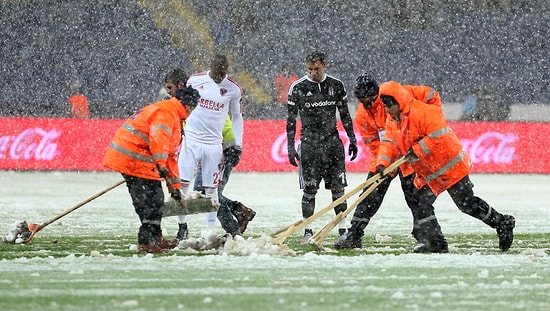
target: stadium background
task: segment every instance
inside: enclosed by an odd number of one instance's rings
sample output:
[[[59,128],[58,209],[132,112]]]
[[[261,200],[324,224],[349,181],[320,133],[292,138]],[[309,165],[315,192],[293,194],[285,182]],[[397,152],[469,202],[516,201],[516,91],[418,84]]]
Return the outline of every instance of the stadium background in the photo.
[[[461,103],[477,84],[488,85],[493,91],[499,104],[506,105],[548,106],[550,102],[548,52],[550,8],[545,0],[441,0],[306,1],[230,0],[151,1],[53,0],[0,1],[1,44],[0,49],[0,116],[66,117],[67,88],[73,83],[79,83],[90,101],[90,109],[94,118],[124,118],[137,108],[155,100],[166,72],[177,66],[191,72],[207,69],[209,56],[218,48],[231,55],[233,73],[247,91],[244,114],[246,119],[279,119],[284,113],[284,107],[273,104],[273,78],[287,63],[300,75],[304,73],[304,55],[310,50],[316,48],[326,51],[329,61],[328,72],[342,79],[348,88],[352,87],[354,78],[366,69],[373,72],[380,81],[392,79],[405,83],[432,85],[441,92],[445,105]]]

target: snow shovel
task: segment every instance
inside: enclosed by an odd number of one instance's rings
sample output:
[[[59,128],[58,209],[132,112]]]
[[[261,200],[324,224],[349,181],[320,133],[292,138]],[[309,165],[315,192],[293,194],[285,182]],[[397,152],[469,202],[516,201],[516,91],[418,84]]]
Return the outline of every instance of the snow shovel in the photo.
[[[406,157],[403,157],[397,160],[384,170],[383,176],[375,175],[376,178],[364,192],[360,195],[358,199],[348,206],[346,210],[341,212],[337,215],[328,223],[323,228],[313,235],[309,242],[310,244],[314,244],[319,250],[324,251],[322,244],[326,236],[337,224],[354,210],[366,197],[376,189],[381,182],[385,180],[390,173],[399,167],[399,166],[407,161]]]
[[[189,194],[186,194],[182,200],[178,201],[172,200],[173,201],[164,202],[164,205],[161,209],[162,217],[167,217],[171,216],[195,214],[211,212],[218,212],[219,204],[214,203],[210,197],[204,195],[196,191],[194,191]]]
[[[309,218],[300,220],[295,223],[277,231],[271,236],[278,235],[278,237],[274,239],[273,244],[283,244],[288,237],[323,215],[327,212],[333,209],[333,208],[363,189],[378,181],[382,177],[378,174],[368,179],[346,194],[333,202],[324,208],[315,213],[311,216]],[[406,157],[402,157],[390,165],[384,172],[385,174],[394,170],[407,161]]]
[[[336,200],[330,203],[328,206],[317,212],[308,219],[301,219],[292,224],[278,230],[271,234],[270,234],[271,237],[280,236],[283,234],[289,234],[280,242],[282,242],[289,236],[301,228],[303,223],[307,221],[309,223],[327,212],[332,209],[336,206],[349,198],[374,182],[377,176],[373,176],[373,177],[363,182],[347,193],[343,196]]]
[[[162,216],[163,217],[194,214],[212,212],[217,212],[219,208],[219,203],[213,202],[211,198],[202,194],[202,193],[196,191],[192,191],[184,196],[181,200],[175,200],[164,202],[164,206],[161,208]],[[170,193],[176,192],[173,186],[170,182],[166,181],[166,185]]]
[[[352,211],[371,193],[375,190],[382,181],[386,179],[386,176],[380,177],[363,192],[356,201],[353,202],[346,210],[339,213],[328,223],[320,230],[313,235],[309,241],[309,244],[315,245],[319,250],[323,251],[325,250],[322,244],[326,235]]]
[[[378,175],[376,175],[360,184],[349,192],[344,195],[336,200],[332,202],[324,208],[314,213],[313,215],[306,219],[301,219],[294,223],[288,226],[278,230],[270,235],[273,236],[277,236],[272,243],[277,244],[283,244],[286,239],[293,234],[299,230],[331,210],[335,207],[374,182]]]
[[[41,230],[47,226],[61,218],[77,209],[86,204],[101,196],[107,192],[117,187],[126,181],[123,179],[92,196],[72,207],[57,215],[52,218],[41,224],[31,223],[27,226],[30,232],[30,237],[27,239],[22,243],[30,244],[34,236]]]

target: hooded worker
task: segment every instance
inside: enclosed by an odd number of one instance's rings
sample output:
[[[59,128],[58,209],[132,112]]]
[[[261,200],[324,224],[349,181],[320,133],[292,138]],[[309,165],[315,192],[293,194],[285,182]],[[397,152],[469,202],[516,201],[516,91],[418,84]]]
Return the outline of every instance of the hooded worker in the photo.
[[[379,96],[379,86],[371,73],[365,73],[357,77],[353,92],[359,102],[355,117],[355,121],[362,138],[364,144],[371,152],[370,164],[367,179],[376,175],[377,160],[379,147],[386,131],[386,110]],[[335,245],[336,249],[355,248],[361,248],[363,235],[367,226],[371,219],[378,211],[386,194],[392,180],[398,173],[405,200],[411,211],[417,204],[414,182],[414,171],[409,163],[405,162],[400,168],[382,181],[371,194],[359,203],[354,213],[346,239],[338,241]],[[403,85],[404,89],[414,98],[426,104],[441,107],[440,94],[430,86],[420,85]],[[413,212],[413,227],[412,234],[417,240],[418,223]],[[386,82],[382,85],[387,85],[393,82]]]
[[[480,220],[492,228],[496,229],[499,240],[499,247],[503,252],[509,249],[513,241],[513,229],[515,225],[515,218],[510,215],[501,214],[482,199],[474,195],[473,184],[469,178],[472,167],[472,163],[468,154],[462,145],[460,140],[449,126],[440,107],[433,105],[427,105],[416,99],[402,86],[396,82],[387,82],[380,86],[379,95],[389,115],[386,125],[386,133],[381,144],[377,160],[377,172],[383,172],[386,167],[401,155],[406,155],[416,175],[415,180],[415,185],[418,190],[418,207],[412,210],[419,224],[419,243],[414,247],[414,252],[441,252],[447,250],[447,243],[437,222],[432,204],[440,193],[447,191],[458,208],[463,212]]]

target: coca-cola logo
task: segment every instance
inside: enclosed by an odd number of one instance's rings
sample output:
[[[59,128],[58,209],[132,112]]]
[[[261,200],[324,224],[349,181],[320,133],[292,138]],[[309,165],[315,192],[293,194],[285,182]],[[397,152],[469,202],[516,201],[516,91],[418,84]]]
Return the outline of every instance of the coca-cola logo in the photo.
[[[516,151],[514,143],[518,140],[518,136],[513,134],[504,134],[497,132],[487,132],[473,139],[460,139],[471,158],[473,163],[480,163],[485,164],[489,163],[500,164],[505,164],[513,162]],[[287,138],[286,133],[281,133],[274,141],[271,148],[271,157],[275,163],[284,163],[288,162]],[[370,157],[370,153],[365,148],[363,144],[358,144],[358,157],[353,161],[360,161],[365,158]],[[346,150],[349,145],[349,140],[345,132],[340,130],[339,134],[345,145]],[[346,153],[346,161],[350,162],[350,156]],[[360,135],[355,133],[356,139],[360,140]],[[296,146],[300,143],[297,140]]]
[[[510,163],[513,161],[516,150],[514,143],[518,140],[518,136],[511,134],[504,134],[497,132],[486,132],[474,139],[466,139],[460,140],[471,157],[473,163],[488,163],[501,164]]]
[[[287,142],[288,142],[286,133],[280,133],[275,140],[272,145],[271,150],[271,157],[275,163],[283,163],[288,162],[288,155]],[[345,154],[347,163],[351,161],[347,151],[349,144],[349,140],[345,131],[339,131],[339,135],[343,142],[346,151]],[[358,153],[356,159],[353,161],[359,161],[366,157],[370,156],[370,152],[366,152],[362,144],[358,144]],[[355,133],[356,140],[360,141],[360,133]],[[295,147],[297,147],[300,142],[296,140]]]
[[[0,136],[0,159],[25,160],[31,160],[50,161],[59,155],[58,149],[57,138],[61,135],[61,131],[54,129],[48,131],[40,128],[29,128],[14,136],[4,135],[6,136]]]

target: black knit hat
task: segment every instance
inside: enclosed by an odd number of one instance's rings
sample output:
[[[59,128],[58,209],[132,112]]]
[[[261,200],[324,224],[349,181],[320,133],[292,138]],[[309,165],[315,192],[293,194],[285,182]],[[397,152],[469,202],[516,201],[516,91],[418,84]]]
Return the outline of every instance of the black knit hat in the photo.
[[[200,96],[199,92],[195,89],[189,86],[183,88],[176,91],[175,97],[184,105],[195,107],[197,106],[197,102],[200,97]]]
[[[353,90],[354,94],[357,98],[365,98],[374,96],[378,95],[379,88],[377,83],[375,79],[368,73],[364,73],[356,78],[356,84]]]

